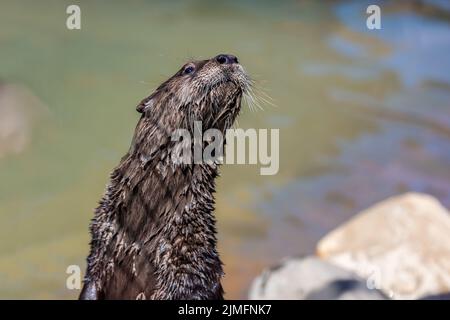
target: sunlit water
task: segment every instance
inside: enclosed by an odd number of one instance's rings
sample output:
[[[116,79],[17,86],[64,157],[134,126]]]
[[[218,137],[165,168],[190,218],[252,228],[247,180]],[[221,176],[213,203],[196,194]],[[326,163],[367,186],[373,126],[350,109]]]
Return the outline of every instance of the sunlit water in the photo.
[[[75,298],[79,293],[65,288],[66,266],[74,264],[84,267],[88,248],[88,222],[108,180],[108,174],[127,150],[137,119],[136,104],[191,57],[204,58],[223,52],[235,53],[258,83],[258,87],[272,97],[275,106],[265,105],[264,110],[252,113],[246,107],[239,118],[239,128],[280,128],[280,172],[274,176],[259,176],[259,166],[232,165],[223,167],[217,194],[220,248],[226,271],[225,286],[228,298],[245,297],[251,279],[266,266],[287,255],[312,253],[317,239],[362,209],[386,197],[410,191],[428,192],[450,206],[450,12],[440,8],[438,15],[405,5],[387,5],[383,7],[382,30],[372,31],[365,28],[365,9],[368,4],[363,1],[341,2],[289,1],[272,4],[268,1],[214,2],[190,1],[165,3],[97,1],[82,3],[82,31],[68,31],[65,27],[65,8],[71,2],[51,1],[6,1],[0,5],[0,79],[26,86],[47,105],[49,115],[33,132],[31,143],[23,153],[0,158],[0,298]],[[446,2],[426,1],[436,6]]]

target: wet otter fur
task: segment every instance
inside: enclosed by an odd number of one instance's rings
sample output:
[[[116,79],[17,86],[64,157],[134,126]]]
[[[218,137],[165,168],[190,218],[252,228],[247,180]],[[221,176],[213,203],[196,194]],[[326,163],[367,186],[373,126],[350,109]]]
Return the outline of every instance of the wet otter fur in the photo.
[[[235,56],[222,54],[211,59],[189,62],[138,105],[137,110],[142,114],[135,130],[130,149],[111,174],[110,182],[96,210],[90,228],[92,238],[90,253],[87,259],[87,269],[80,299],[223,299],[223,290],[221,284],[223,269],[216,247],[217,243],[214,210],[215,179],[218,175],[218,163],[184,164],[174,163],[170,157],[176,142],[170,138],[175,129],[186,129],[193,134],[193,121],[202,121],[203,129],[216,128],[223,132],[232,125],[240,109],[242,96],[248,91],[250,80]]]

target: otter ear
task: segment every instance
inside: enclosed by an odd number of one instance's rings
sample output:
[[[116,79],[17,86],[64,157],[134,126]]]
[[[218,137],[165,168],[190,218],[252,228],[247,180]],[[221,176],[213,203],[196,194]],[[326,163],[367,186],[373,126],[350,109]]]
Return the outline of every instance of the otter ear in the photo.
[[[136,106],[136,110],[140,113],[144,113],[151,108],[152,108],[155,103],[156,100],[160,98],[162,92],[167,91],[165,88],[166,88],[166,83],[163,83],[149,96],[141,101],[137,107]]]
[[[142,100],[136,108],[136,109],[139,113],[143,113],[150,109],[154,104],[154,100],[158,92],[159,91],[156,91],[148,97]]]
[[[153,104],[153,101],[151,97],[149,97],[144,99],[143,99],[136,108],[137,112],[142,113],[146,112]]]

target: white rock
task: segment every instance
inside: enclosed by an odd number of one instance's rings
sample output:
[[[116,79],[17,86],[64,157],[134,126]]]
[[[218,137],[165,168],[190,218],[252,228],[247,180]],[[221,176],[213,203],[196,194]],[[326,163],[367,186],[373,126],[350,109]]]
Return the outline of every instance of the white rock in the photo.
[[[411,193],[404,195],[390,198],[362,212],[324,237],[317,245],[317,252],[318,256],[338,266],[354,272],[363,278],[367,278],[371,286],[382,289],[389,297],[396,299],[415,299],[426,296],[450,292],[450,216],[447,210],[434,198],[424,194]]]

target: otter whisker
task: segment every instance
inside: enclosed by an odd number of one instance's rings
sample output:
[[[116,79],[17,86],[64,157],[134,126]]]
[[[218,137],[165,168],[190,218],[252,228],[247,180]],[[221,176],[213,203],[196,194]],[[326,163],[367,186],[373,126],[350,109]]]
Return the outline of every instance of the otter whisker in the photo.
[[[258,109],[263,110],[263,109],[260,104],[256,97],[255,93],[254,93],[252,88],[249,88],[249,91],[248,95],[250,98],[252,102]]]
[[[246,104],[249,108],[251,112],[254,112],[255,111],[252,103],[249,97],[249,94],[247,93],[246,92],[243,96],[244,100]]]
[[[268,83],[267,82],[269,81],[257,79],[259,80],[251,79],[249,79],[251,83],[252,84],[248,87],[250,92],[250,93],[256,101],[259,106],[259,109],[263,109],[261,105],[268,105],[273,107],[277,107],[277,106],[274,102],[274,100],[266,91],[262,86],[262,82]]]
[[[254,96],[255,100],[261,105],[268,105],[273,107],[277,107],[277,105],[273,103],[274,99],[270,96],[260,87],[255,85],[251,88],[255,91],[251,91]]]
[[[255,85],[254,90],[258,92],[258,97],[267,104],[274,107],[279,107],[275,104],[274,103],[274,99],[265,91],[260,87],[256,87]]]

